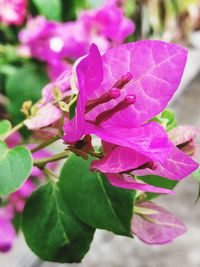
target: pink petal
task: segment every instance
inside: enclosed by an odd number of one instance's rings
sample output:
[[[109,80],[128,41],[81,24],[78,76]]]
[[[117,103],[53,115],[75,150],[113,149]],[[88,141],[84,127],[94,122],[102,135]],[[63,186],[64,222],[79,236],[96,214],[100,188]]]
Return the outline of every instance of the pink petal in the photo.
[[[27,127],[28,129],[33,130],[38,129],[44,127],[46,127],[60,119],[62,113],[60,109],[49,103],[42,107],[38,110],[36,115],[31,118],[26,119],[24,123]]]
[[[116,173],[134,169],[151,160],[149,158],[129,148],[117,146],[107,154],[102,159],[94,161],[92,161],[91,168],[92,169],[97,169],[102,172],[105,173]]]
[[[93,99],[100,96],[111,88],[122,76],[128,72],[132,74],[132,79],[121,91],[121,97],[112,101],[98,106],[87,115],[87,120],[94,120],[98,114],[113,107],[128,94],[137,96],[135,104],[115,114],[108,120],[102,123],[105,127],[110,126],[131,128],[139,126],[159,113],[164,109],[172,97],[177,88],[180,83],[187,57],[187,51],[178,45],[166,43],[161,41],[150,41],[139,41],[132,43],[123,45],[110,49],[102,56],[104,77],[103,82],[100,87],[89,94],[87,99]]]
[[[141,183],[137,181],[131,177],[127,175],[113,174],[107,174],[108,181],[114,186],[127,189],[139,190],[147,192],[151,192],[163,194],[174,194],[174,191],[162,188],[157,187],[147,184]]]
[[[147,156],[148,157],[154,160],[161,161],[165,160],[173,147],[169,140],[164,128],[155,122],[150,122],[138,128],[126,129],[128,128],[121,128],[116,126],[104,128],[87,122],[87,126],[85,134],[94,134],[101,138],[102,140],[125,147],[131,148],[136,151]]]
[[[139,239],[148,244],[165,244],[173,241],[173,240],[186,232],[186,226],[176,217],[161,207],[153,203],[149,202],[145,202],[141,203],[138,203],[137,206],[157,211],[157,214],[146,215],[147,219],[135,213],[132,220],[132,231]]]
[[[74,142],[80,139],[84,133],[85,129],[85,118],[84,118],[86,99],[86,93],[89,94],[91,90],[95,90],[101,81],[102,79],[102,66],[100,53],[95,45],[92,45],[90,49],[89,54],[78,64],[77,69],[77,73],[79,89],[79,93],[76,110],[76,114],[72,120],[64,126],[65,136],[62,138],[66,141],[70,142]]]
[[[178,148],[174,147],[170,154],[164,162],[160,163],[158,162],[156,163],[157,167],[155,170],[148,169],[148,168],[141,170],[137,170],[132,173],[138,176],[155,175],[156,175],[164,177],[173,180],[180,180],[184,178],[196,170],[199,166],[199,164],[192,159],[181,151]]]

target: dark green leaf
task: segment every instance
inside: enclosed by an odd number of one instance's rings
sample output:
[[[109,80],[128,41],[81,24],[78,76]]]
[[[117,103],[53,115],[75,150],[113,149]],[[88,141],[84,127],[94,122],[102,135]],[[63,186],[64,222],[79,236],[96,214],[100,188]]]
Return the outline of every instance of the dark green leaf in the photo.
[[[74,213],[79,219],[95,228],[98,228],[108,230],[120,235],[131,236],[130,224],[132,216],[135,193],[134,191],[113,187],[107,180],[105,176],[95,172],[91,172],[89,168],[90,168],[91,159],[86,161],[79,157],[72,155],[66,162],[61,172],[59,186],[67,202]]]
[[[25,181],[29,176],[32,168],[32,159],[30,151],[26,148],[22,146],[18,146],[12,149],[8,149],[7,145],[4,142],[0,141],[0,195],[6,195],[17,190]]]
[[[1,121],[0,122],[0,140],[3,140],[4,136],[6,136],[9,131],[10,131],[12,127],[11,123],[7,120],[3,120]]]
[[[71,212],[67,206],[65,201],[62,196],[59,189],[55,183],[48,183],[34,192],[27,202],[24,211],[22,221],[22,227],[26,241],[30,248],[43,260],[55,262],[80,262],[89,248],[92,240],[93,239],[94,229],[79,221]]]
[[[169,189],[173,189],[176,185],[179,182],[172,180],[170,180],[166,178],[154,175],[150,175],[146,176],[142,176],[138,177],[140,179],[144,181],[145,183],[150,184],[154,186]],[[153,193],[146,193],[148,201],[149,200],[153,198],[157,197],[161,194]]]
[[[61,0],[32,0],[33,4],[34,3],[40,14],[44,15],[47,19],[52,20],[59,21],[61,20],[62,12],[62,5]]]
[[[35,103],[40,97],[41,99],[41,90],[44,85],[48,82],[48,80],[46,76],[41,70],[37,70],[35,67],[31,65],[24,67],[17,70],[14,75],[10,75],[7,80],[6,85],[6,93],[10,101],[9,105],[8,110],[12,117],[14,122],[14,124],[16,124],[20,122],[24,119],[24,116],[20,111],[21,106],[24,101],[31,100]]]

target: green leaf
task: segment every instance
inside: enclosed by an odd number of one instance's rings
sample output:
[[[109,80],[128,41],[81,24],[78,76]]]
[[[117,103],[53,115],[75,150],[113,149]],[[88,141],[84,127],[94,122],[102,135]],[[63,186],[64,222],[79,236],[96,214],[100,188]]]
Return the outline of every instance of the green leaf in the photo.
[[[42,259],[48,261],[64,263],[80,262],[89,248],[95,230],[87,225],[79,221],[72,213],[67,206],[59,189],[55,183],[48,183],[34,192],[27,202],[25,208],[22,219],[22,228],[27,243],[34,253]]]
[[[40,14],[44,15],[46,18],[50,20],[61,21],[62,11],[62,5],[61,0],[32,0],[34,4],[38,10]]]
[[[15,191],[22,185],[29,176],[32,168],[32,159],[30,151],[26,148],[22,146],[18,146],[12,149],[9,149],[5,143],[1,141],[0,142],[0,195],[6,195]]]
[[[165,109],[162,113],[152,119],[152,120],[157,122],[165,127],[167,131],[171,130],[171,129],[176,127],[177,125],[177,124],[174,112],[173,111],[169,109]]]
[[[7,120],[3,120],[1,121],[0,122],[0,140],[4,140],[3,139],[12,128],[12,127],[11,123]]]
[[[149,175],[147,176],[140,176],[136,177],[144,181],[146,183],[155,186],[168,189],[173,189],[176,185],[178,182],[179,181],[170,180],[166,178],[154,175]],[[147,197],[148,200],[152,199],[159,196],[161,195],[157,193],[146,193]]]
[[[20,122],[24,119],[24,116],[20,111],[22,104],[24,101],[31,100],[35,103],[40,97],[41,99],[41,90],[44,85],[48,82],[48,79],[44,73],[40,70],[36,69],[36,67],[32,65],[30,65],[18,69],[15,73],[14,75],[10,75],[7,80],[6,85],[6,93],[10,101],[10,103],[8,107],[8,110],[11,115],[14,122],[14,124],[18,124]]]
[[[95,172],[91,172],[89,168],[90,168],[91,159],[86,161],[79,157],[72,155],[65,163],[61,172],[59,186],[67,203],[74,213],[79,219],[95,228],[98,228],[108,230],[120,235],[131,236],[130,226],[132,215],[135,195],[135,191],[117,188],[112,186],[107,180],[105,176]]]

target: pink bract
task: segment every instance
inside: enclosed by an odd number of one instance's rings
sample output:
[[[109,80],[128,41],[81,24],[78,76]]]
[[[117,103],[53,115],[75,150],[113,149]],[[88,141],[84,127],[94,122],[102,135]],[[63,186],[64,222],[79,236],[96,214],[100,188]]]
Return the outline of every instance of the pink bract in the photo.
[[[47,104],[38,109],[37,113],[31,117],[26,119],[24,122],[28,129],[33,130],[39,129],[43,127],[46,127],[52,124],[56,121],[60,119],[62,113],[60,109],[50,103]]]
[[[144,191],[147,192],[152,192],[162,194],[175,194],[174,191],[163,188],[158,187],[143,183],[140,181],[136,180],[128,175],[124,174],[107,173],[106,175],[109,182],[114,186],[127,189]]]
[[[163,208],[151,202],[144,202],[136,204],[137,206],[143,208],[151,210],[158,212],[154,214],[144,215],[142,216],[138,214],[134,214],[132,221],[132,231],[139,239],[148,244],[164,244],[172,242],[173,240],[186,232],[186,226],[176,217],[167,211]]]

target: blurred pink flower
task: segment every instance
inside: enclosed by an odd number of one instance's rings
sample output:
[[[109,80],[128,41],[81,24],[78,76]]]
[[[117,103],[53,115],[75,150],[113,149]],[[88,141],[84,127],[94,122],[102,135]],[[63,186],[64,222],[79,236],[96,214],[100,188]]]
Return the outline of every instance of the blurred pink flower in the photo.
[[[1,22],[8,25],[21,25],[23,22],[25,18],[27,9],[27,0],[1,0],[0,3],[0,22]]]
[[[16,234],[14,227],[12,224],[12,220],[14,216],[14,211],[12,205],[8,205],[4,207],[1,207],[0,210],[0,251],[2,252],[6,252],[10,250],[13,244]]]
[[[30,51],[32,56],[40,60],[46,61],[48,63],[50,71],[49,73],[51,78],[56,79],[60,75],[64,68],[64,65],[70,64],[64,61],[68,59],[74,60],[84,55],[88,52],[90,45],[93,43],[97,44],[101,51],[105,51],[114,45],[121,44],[130,34],[134,32],[135,27],[133,22],[129,18],[124,17],[123,12],[114,2],[109,2],[100,8],[95,10],[85,11],[81,13],[77,21],[71,22],[61,23],[49,21],[44,17],[40,16],[33,18],[29,18],[26,28],[20,31],[19,36],[19,40],[21,41],[23,49],[19,49],[23,54],[23,51]]]

